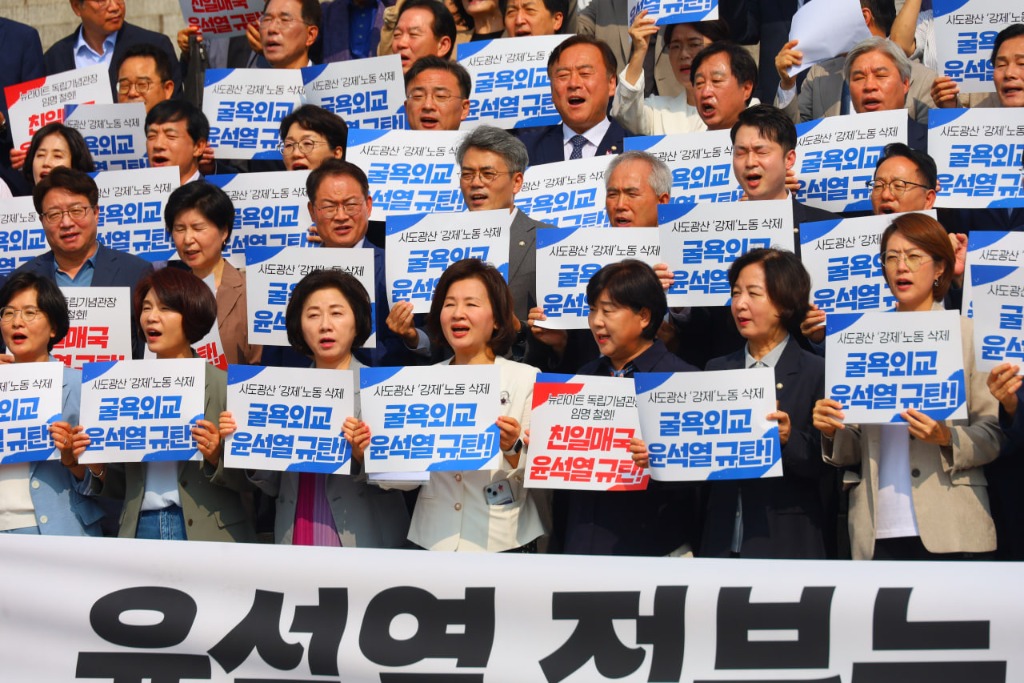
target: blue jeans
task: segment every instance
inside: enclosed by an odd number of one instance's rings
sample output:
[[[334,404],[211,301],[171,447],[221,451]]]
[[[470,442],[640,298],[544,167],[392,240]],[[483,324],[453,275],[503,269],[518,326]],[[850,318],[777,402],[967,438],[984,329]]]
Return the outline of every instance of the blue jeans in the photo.
[[[135,537],[139,539],[172,540],[187,540],[184,519],[181,508],[173,505],[162,510],[142,511],[139,516]]]

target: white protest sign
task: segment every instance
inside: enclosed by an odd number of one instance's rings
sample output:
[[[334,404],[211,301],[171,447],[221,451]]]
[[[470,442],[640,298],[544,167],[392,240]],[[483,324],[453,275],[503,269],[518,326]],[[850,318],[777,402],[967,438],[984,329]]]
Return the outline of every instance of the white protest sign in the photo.
[[[638,373],[634,376],[642,434],[648,448],[651,477],[658,481],[691,481],[745,479],[783,476],[777,421],[768,421],[765,417],[776,410],[774,371],[770,368],[745,369],[681,373]]]
[[[45,361],[6,364],[0,377],[0,465],[60,458],[59,452],[55,449],[47,425],[62,420],[62,407],[63,365]]]
[[[732,145],[728,129],[671,135],[628,137],[623,141],[626,151],[645,151],[666,162],[672,173],[671,203],[720,202],[739,201],[743,196],[743,192],[733,174],[732,161]]]
[[[496,365],[472,365],[460,366],[441,364],[427,367],[363,368],[360,372],[362,419],[371,427],[371,444],[365,455],[364,466],[368,473],[381,472],[463,471],[498,469],[500,462],[500,433],[496,424],[500,411],[500,371]]]
[[[547,488],[610,491],[644,490],[649,479],[648,473],[634,464],[629,447],[631,439],[640,435],[640,426],[633,380],[629,378],[540,374],[535,385],[530,427],[531,439],[526,466],[525,485],[529,488]]]
[[[180,175],[177,167],[160,167],[123,171],[106,171],[96,174],[95,179],[99,192],[98,239],[104,246],[136,255],[149,261],[163,261],[169,259],[177,253],[164,221],[164,208],[170,195],[180,184]]]
[[[871,37],[864,20],[860,3],[856,0],[829,0],[825,2],[805,2],[792,17],[789,40],[798,40],[799,44],[795,48],[803,53],[801,66],[793,66],[788,69],[788,75],[794,76],[816,64],[845,53],[861,41]]]
[[[82,369],[81,422],[92,443],[79,459],[82,464],[116,462],[148,462],[174,460],[189,460],[199,453],[190,429],[204,417],[205,395],[205,360],[197,358],[185,359],[133,360],[116,362],[88,363]]]
[[[560,123],[561,119],[553,104],[547,66],[550,53],[569,36],[559,35],[520,36],[484,41],[475,41],[456,45],[456,60],[469,71],[473,86],[470,102],[470,112],[462,126],[466,129],[481,125],[489,125],[505,129],[535,127]]]
[[[674,283],[667,292],[669,306],[726,306],[732,298],[727,275],[734,260],[753,249],[775,246],[790,251],[794,250],[792,202],[788,199],[751,202],[676,204],[658,206],[662,259],[674,273]]]
[[[629,0],[627,26],[631,26],[640,12],[646,10],[648,18],[655,18],[657,25],[689,23],[714,20],[719,18],[718,0]]]
[[[301,68],[304,98],[305,103],[318,106],[341,117],[350,128],[401,129],[405,128],[405,88],[400,55],[394,54],[385,56],[351,60]]]
[[[69,367],[81,369],[85,363],[128,360],[132,358],[131,338],[132,316],[131,290],[127,287],[63,287],[62,291],[67,301],[70,324],[69,329],[63,340],[54,346],[52,355]]]
[[[146,108],[142,102],[129,103],[82,105],[69,104],[65,108],[64,123],[81,134],[92,157],[97,171],[142,169],[148,166],[145,128]]]
[[[880,251],[880,238],[886,227],[893,221],[894,215],[871,216],[806,223],[800,225],[801,259],[811,278],[811,301],[827,313],[878,310],[888,310],[894,307],[896,302],[885,281]],[[934,210],[920,212],[933,218],[937,215]]]
[[[86,68],[72,70],[5,87],[4,91],[8,108],[8,119],[15,149],[26,151],[35,132],[47,124],[64,121],[64,106],[71,104],[112,104],[112,98],[107,64],[100,64]]]
[[[254,344],[288,346],[285,313],[291,293],[297,283],[310,272],[321,269],[346,271],[356,277],[368,293],[371,304],[371,320],[376,321],[375,307],[384,303],[376,301],[374,251],[370,248],[327,248],[309,249],[270,247],[253,247],[246,251],[247,305],[249,316],[249,341]],[[373,348],[376,344],[376,334],[372,334],[363,346]]]
[[[604,172],[610,160],[606,157],[596,157],[530,166],[526,170],[522,187],[514,199],[517,208],[533,219],[560,227],[603,227],[609,224],[605,203]]]
[[[999,231],[974,231],[969,235],[968,250],[968,267],[972,286],[970,294],[973,311],[973,331],[977,370],[987,372],[1003,362],[1016,363],[1021,369],[1017,374],[1024,374],[1024,233]]]
[[[248,25],[259,21],[267,0],[179,0],[186,26],[199,28],[203,35],[228,37],[245,35]]]
[[[419,213],[464,211],[465,207],[459,184],[459,166],[456,160],[456,150],[465,133],[454,131],[390,131],[350,129],[346,159],[360,167],[367,175],[373,203],[372,219],[380,220],[392,215]]]
[[[49,250],[44,230],[31,196],[7,198],[0,203],[0,277],[6,276],[25,263]]]
[[[590,278],[604,266],[628,258],[641,260],[652,266],[662,261],[658,228],[550,228],[537,231],[536,241],[537,253],[537,297],[547,319],[536,323],[539,327],[550,329],[588,329],[588,317],[589,309],[586,292]]]
[[[351,447],[342,432],[345,419],[354,415],[354,372],[346,370],[322,370],[310,368],[277,368],[240,365],[230,365],[228,370],[227,407],[237,423],[237,431],[227,437],[224,450],[226,467],[266,470],[334,474],[349,474],[351,465]]]
[[[388,217],[385,254],[389,305],[401,301],[413,302],[413,313],[428,313],[439,277],[451,264],[463,259],[476,258],[494,265],[508,281],[509,235],[513,215],[504,209],[473,212],[421,214]]]
[[[937,420],[967,418],[964,372],[959,314],[955,311],[875,312],[829,315],[826,320],[826,396],[842,404],[846,424],[862,424],[903,422],[899,413],[911,407]]]
[[[1024,206],[1024,179],[1021,170],[1024,151],[1024,108],[1003,108],[991,109],[979,108],[975,109],[934,109],[929,111],[928,140],[929,152],[937,164],[939,188],[936,206],[940,208],[1007,208]]]
[[[801,184],[796,199],[809,205],[835,212],[871,210],[869,181],[873,179],[875,167],[884,147],[891,142],[907,143],[908,118],[905,109],[828,117],[798,124],[797,158],[794,168]]]
[[[230,159],[282,159],[279,150],[281,121],[302,103],[303,94],[302,75],[297,69],[208,69],[205,73],[203,111],[210,123],[209,143],[215,150],[217,158]]]
[[[993,64],[991,60],[995,39],[1000,31],[1010,25],[1024,22],[1024,9],[1002,0],[932,0],[934,23],[934,36],[939,73],[957,82],[962,93],[993,92]]]

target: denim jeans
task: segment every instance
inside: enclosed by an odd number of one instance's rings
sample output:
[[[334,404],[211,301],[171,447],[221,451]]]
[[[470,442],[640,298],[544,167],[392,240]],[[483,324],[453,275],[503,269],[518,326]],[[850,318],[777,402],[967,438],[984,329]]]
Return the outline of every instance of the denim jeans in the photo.
[[[174,540],[187,540],[184,519],[181,508],[173,505],[162,510],[146,511],[141,512],[137,523],[136,538],[141,539]]]

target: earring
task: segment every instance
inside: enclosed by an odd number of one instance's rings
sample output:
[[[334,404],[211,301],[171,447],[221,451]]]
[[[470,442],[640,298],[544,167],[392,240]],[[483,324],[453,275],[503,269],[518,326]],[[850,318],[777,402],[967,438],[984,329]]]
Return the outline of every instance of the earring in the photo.
[[[933,288],[938,288],[939,286],[939,280],[936,278],[933,283]]]

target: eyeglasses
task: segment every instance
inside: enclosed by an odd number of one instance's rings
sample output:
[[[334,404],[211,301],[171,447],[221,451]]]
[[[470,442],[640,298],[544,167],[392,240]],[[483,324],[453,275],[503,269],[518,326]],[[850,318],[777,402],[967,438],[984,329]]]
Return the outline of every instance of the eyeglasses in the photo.
[[[325,202],[316,208],[323,218],[330,219],[335,217],[340,209],[349,216],[357,215],[365,204],[364,200],[357,200],[353,199],[339,204],[331,202]]]
[[[298,142],[289,141],[278,143],[277,148],[283,155],[292,156],[297,148],[302,154],[307,156],[312,153],[315,148],[320,145],[325,145],[329,143],[319,140],[306,139]]]
[[[908,191],[914,187],[926,189],[924,190],[932,189],[925,185],[897,178],[887,181],[878,179],[874,179],[866,181],[866,186],[874,193],[880,193],[887,187],[894,197],[901,197]]]
[[[259,24],[261,28],[269,28],[276,23],[281,30],[287,30],[297,23],[306,24],[304,20],[286,14],[279,16],[268,15],[264,14],[259,18]]]
[[[94,207],[77,205],[65,210],[56,209],[39,214],[43,224],[54,225],[60,222],[65,214],[69,216],[74,221],[79,221],[85,218]]]
[[[901,258],[907,268],[911,272],[917,272],[924,263],[932,260],[931,258],[923,254],[916,252],[888,251],[883,254],[883,258],[884,268],[893,269],[897,268]]]
[[[454,99],[464,100],[448,91],[439,91],[429,92],[422,90],[415,90],[407,94],[407,99],[418,104],[424,102],[429,95],[437,105],[443,105]]]
[[[7,324],[12,324],[16,316],[20,314],[22,319],[26,323],[30,323],[43,313],[40,309],[36,308],[15,309],[10,307],[5,307],[0,310],[0,322]]]
[[[511,175],[510,171],[498,171],[488,168],[476,170],[462,170],[460,174],[461,181],[467,183],[472,183],[478,175],[482,182],[488,184],[494,181],[501,175]]]
[[[154,85],[153,81],[147,78],[132,81],[128,79],[122,79],[118,81],[118,92],[121,94],[127,94],[133,86],[139,95],[143,95],[149,91]]]

